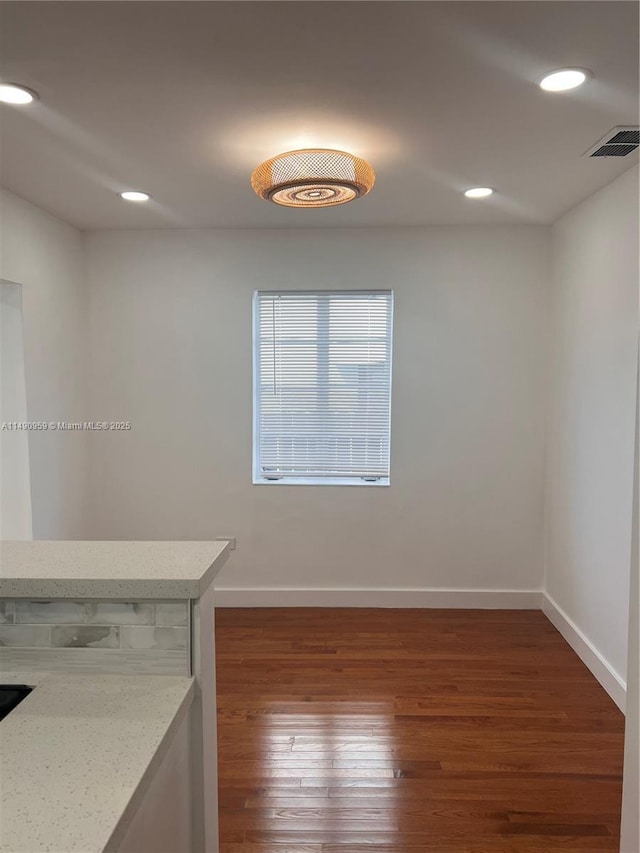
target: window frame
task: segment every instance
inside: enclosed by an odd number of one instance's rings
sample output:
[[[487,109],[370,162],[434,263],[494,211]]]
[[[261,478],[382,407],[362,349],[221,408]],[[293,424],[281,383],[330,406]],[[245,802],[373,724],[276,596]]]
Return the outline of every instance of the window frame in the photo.
[[[391,434],[393,367],[393,335],[395,296],[393,288],[374,288],[316,289],[285,288],[281,289],[254,289],[252,300],[252,430],[252,485],[280,486],[345,486],[388,487],[391,483]],[[389,447],[389,463],[387,476],[371,479],[350,475],[342,477],[297,476],[280,475],[271,479],[266,478],[261,472],[259,455],[260,415],[259,372],[260,368],[259,311],[259,301],[261,296],[278,295],[297,295],[295,294],[313,295],[311,294],[370,295],[382,294],[390,296],[389,367],[389,418],[388,425]]]

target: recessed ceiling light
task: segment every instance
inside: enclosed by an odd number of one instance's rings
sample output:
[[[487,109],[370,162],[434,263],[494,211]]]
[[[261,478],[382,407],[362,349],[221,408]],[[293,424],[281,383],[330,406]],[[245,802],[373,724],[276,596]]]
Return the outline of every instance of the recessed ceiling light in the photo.
[[[25,105],[31,103],[38,98],[37,93],[22,86],[7,83],[5,84],[0,84],[0,101],[4,103],[16,105]]]
[[[283,206],[302,208],[319,208],[343,204],[366,195],[373,186],[375,179],[374,169],[364,160],[344,151],[328,149],[302,149],[284,153],[265,161],[254,170],[251,179],[253,189],[260,197]]]
[[[138,191],[124,191],[119,194],[121,198],[128,201],[137,202],[145,202],[149,200],[150,196],[146,193]]]
[[[547,75],[540,81],[539,85],[543,90],[551,92],[562,92],[574,89],[582,85],[590,75],[587,70],[576,68],[565,68],[553,72]]]
[[[469,198],[485,198],[493,194],[493,189],[488,187],[477,187],[468,189],[464,193],[464,195]]]

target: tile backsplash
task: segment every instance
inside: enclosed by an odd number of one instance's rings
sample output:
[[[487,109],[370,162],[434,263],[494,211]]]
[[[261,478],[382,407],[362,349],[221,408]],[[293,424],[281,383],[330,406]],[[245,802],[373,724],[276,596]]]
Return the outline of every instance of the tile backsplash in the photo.
[[[188,650],[188,601],[144,601],[124,602],[120,601],[0,599],[0,646],[23,648],[74,648],[141,650]]]
[[[72,625],[52,625],[51,630],[51,647],[72,648],[120,648],[120,626],[94,626]]]

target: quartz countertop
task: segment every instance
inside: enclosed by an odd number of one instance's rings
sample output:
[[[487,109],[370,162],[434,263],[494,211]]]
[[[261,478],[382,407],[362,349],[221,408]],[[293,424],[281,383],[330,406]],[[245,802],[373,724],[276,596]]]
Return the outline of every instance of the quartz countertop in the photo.
[[[194,689],[192,679],[179,677],[13,673],[0,673],[2,683],[21,683],[36,687],[0,724],[0,774],[2,782],[0,853],[45,853],[107,853],[117,850],[130,822],[191,703]]]
[[[228,541],[4,541],[0,542],[0,597],[49,598],[157,599],[199,598],[221,569],[227,557],[229,545]]]

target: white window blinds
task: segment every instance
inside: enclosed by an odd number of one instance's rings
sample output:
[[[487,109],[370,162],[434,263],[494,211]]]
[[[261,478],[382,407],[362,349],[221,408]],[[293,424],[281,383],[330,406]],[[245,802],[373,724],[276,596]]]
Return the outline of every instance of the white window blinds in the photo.
[[[255,395],[254,478],[256,482],[294,478],[312,480],[387,481],[389,476],[392,333],[393,297],[391,291],[371,291],[265,292],[256,292],[254,308],[254,383]]]

